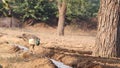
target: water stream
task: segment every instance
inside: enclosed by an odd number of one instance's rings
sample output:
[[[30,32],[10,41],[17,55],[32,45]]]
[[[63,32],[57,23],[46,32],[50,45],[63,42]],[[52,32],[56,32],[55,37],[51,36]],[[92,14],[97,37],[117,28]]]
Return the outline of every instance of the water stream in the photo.
[[[53,59],[49,59],[59,68],[73,68],[71,67],[66,65],[61,62],[57,61]]]

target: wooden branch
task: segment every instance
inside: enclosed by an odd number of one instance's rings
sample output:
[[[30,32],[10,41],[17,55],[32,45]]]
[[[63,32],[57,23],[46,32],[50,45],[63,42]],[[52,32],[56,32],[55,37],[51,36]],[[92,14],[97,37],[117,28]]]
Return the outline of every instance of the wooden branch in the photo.
[[[62,9],[61,8],[61,4],[60,0],[56,0],[57,2],[58,10]]]
[[[43,47],[49,49],[54,50],[54,52],[64,53],[73,54],[78,54],[76,55],[84,54],[91,55],[92,53],[92,51],[88,51],[76,50],[72,50],[63,48],[57,47]]]

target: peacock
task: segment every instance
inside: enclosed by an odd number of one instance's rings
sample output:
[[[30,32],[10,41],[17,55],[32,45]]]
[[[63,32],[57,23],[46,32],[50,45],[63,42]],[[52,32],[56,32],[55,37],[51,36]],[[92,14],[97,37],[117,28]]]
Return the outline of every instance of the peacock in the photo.
[[[35,46],[39,46],[40,44],[40,38],[37,37],[37,36],[29,34],[22,34],[22,36],[18,38],[22,38],[25,42],[26,40],[29,45],[29,49],[32,53],[34,50]]]

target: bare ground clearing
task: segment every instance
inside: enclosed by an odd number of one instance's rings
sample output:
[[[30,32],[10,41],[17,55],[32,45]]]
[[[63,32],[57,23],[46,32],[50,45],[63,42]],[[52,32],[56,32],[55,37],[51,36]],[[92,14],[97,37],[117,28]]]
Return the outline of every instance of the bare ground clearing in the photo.
[[[9,68],[10,68],[10,65],[13,68],[18,68],[22,66],[24,63],[24,67],[27,68],[31,67],[32,68],[56,68],[56,67],[51,61],[44,57],[47,57],[55,59],[64,63],[65,64],[75,68],[119,68],[120,66],[120,59],[118,58],[107,58],[93,57],[89,55],[91,55],[91,51],[93,50],[95,42],[95,32],[91,32],[77,31],[70,31],[67,29],[66,28],[65,35],[66,36],[61,37],[57,36],[56,33],[56,29],[52,28],[41,28],[35,27],[37,28],[30,27],[26,27],[28,28],[19,29],[15,28],[13,29],[0,28],[0,64]],[[34,55],[32,55],[28,53],[22,54],[23,59],[16,56],[17,53],[11,50],[12,46],[9,45],[12,45],[17,44],[22,45],[27,47],[28,45],[26,42],[21,39],[20,39],[16,37],[24,33],[32,34],[38,36],[41,40],[41,44],[38,48],[37,46],[35,52],[37,53]],[[32,59],[30,60],[26,60],[26,58]],[[87,55],[86,56],[83,52],[87,53]],[[44,62],[48,62],[49,63],[44,63]],[[36,63],[37,62],[39,63]],[[45,64],[47,65],[44,65]]]

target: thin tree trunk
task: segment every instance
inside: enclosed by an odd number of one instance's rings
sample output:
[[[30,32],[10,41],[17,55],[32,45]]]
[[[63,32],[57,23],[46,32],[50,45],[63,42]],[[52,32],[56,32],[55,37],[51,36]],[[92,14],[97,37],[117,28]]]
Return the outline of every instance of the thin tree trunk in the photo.
[[[65,0],[61,1],[63,2],[58,1],[58,5],[59,17],[58,24],[57,33],[59,36],[63,36],[64,34],[64,30],[65,18],[66,8],[66,4]]]
[[[93,54],[94,56],[109,57],[120,57],[120,29],[119,14],[120,0],[101,0],[99,12],[98,17],[98,24],[99,22],[98,27],[98,31],[96,39],[95,49]]]

